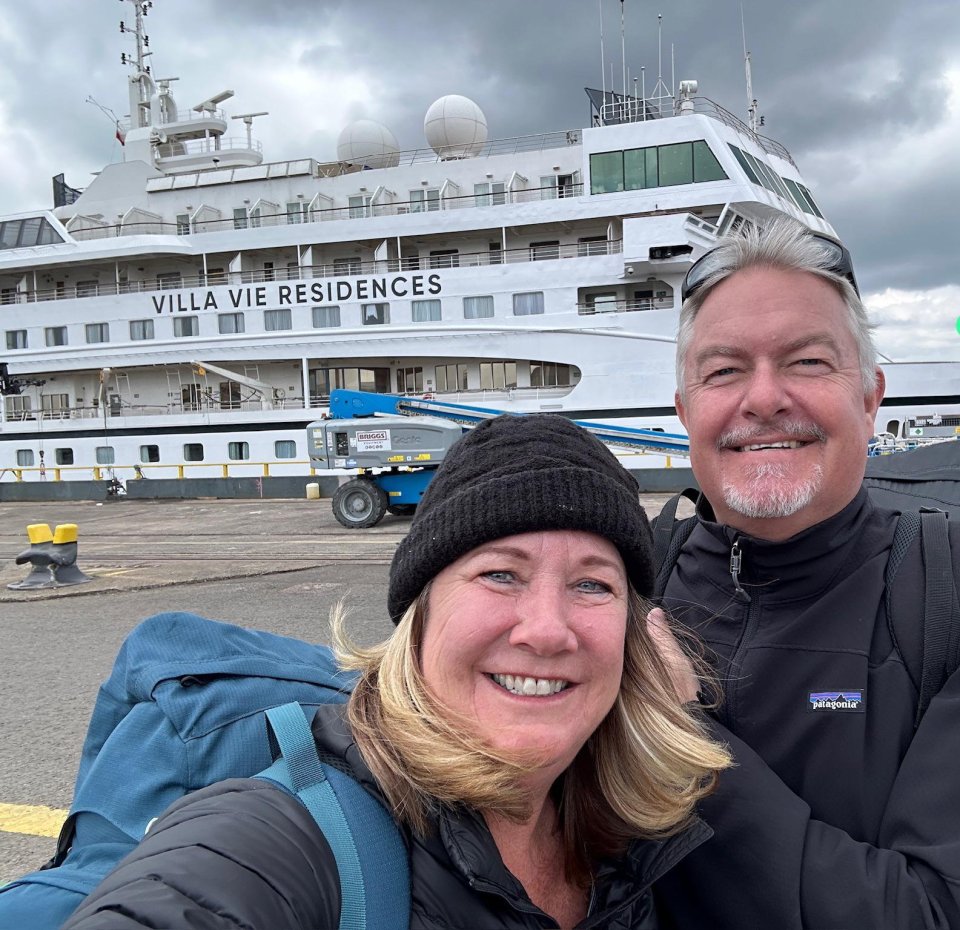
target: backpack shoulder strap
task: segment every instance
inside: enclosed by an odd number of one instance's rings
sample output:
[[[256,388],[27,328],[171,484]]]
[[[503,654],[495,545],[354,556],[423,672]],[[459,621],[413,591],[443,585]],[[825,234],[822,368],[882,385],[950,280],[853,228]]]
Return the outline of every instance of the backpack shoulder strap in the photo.
[[[941,511],[924,509],[920,511],[905,511],[899,516],[885,573],[885,602],[887,621],[891,637],[902,657],[919,695],[915,727],[919,724],[931,700],[957,667],[958,661],[956,646],[960,625],[960,611],[955,586],[952,556],[948,528],[947,514]],[[922,639],[919,655],[904,647],[905,637],[898,636],[898,627],[903,628],[895,608],[894,583],[903,560],[919,533],[921,541],[922,591],[919,584],[912,593],[911,602],[922,604]]]
[[[274,782],[297,796],[306,807],[324,835],[334,854],[340,879],[341,895],[340,930],[400,930],[409,926],[410,900],[410,881],[406,846],[398,828],[387,810],[352,777],[320,761],[306,713],[313,713],[294,702],[267,710],[268,727],[276,739],[281,755],[260,777]]]
[[[688,499],[696,505],[701,495],[697,489],[688,488],[669,499],[653,522],[654,562],[657,573],[654,589],[655,597],[661,597],[681,551],[696,524],[696,516],[692,516],[679,521],[676,520],[676,512],[681,499]]]

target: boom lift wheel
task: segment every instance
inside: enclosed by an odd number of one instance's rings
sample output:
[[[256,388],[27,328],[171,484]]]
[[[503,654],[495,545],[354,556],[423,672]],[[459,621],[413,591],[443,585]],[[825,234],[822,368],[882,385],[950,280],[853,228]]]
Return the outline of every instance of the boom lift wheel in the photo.
[[[332,508],[335,517],[340,524],[347,528],[366,528],[374,526],[380,522],[387,510],[388,498],[384,490],[372,481],[362,478],[355,478],[338,487],[332,499]]]

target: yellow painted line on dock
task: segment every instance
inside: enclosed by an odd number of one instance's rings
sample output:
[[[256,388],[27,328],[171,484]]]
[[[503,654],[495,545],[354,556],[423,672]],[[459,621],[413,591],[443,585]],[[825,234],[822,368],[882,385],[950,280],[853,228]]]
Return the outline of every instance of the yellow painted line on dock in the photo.
[[[19,805],[0,802],[0,832],[15,833],[36,836],[57,838],[68,813],[66,810],[52,808],[44,806]]]

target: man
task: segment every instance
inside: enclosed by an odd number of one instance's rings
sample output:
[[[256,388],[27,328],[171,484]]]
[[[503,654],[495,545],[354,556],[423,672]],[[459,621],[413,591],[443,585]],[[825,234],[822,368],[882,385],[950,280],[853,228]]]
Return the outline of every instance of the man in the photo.
[[[723,243],[692,267],[685,282],[678,345],[677,410],[690,435],[692,467],[706,498],[664,591],[664,605],[705,640],[722,692],[710,723],[733,751],[737,767],[725,773],[700,812],[716,833],[663,882],[659,890],[664,926],[681,930],[903,930],[960,927],[960,675],[952,675],[914,730],[917,690],[886,616],[883,578],[898,515],[874,506],[862,487],[866,446],[885,387],[846,249],[792,221],[778,221],[764,232]],[[907,630],[922,626],[922,597],[903,605]],[[918,539],[903,567],[922,576]],[[950,536],[956,553],[960,538],[953,527]]]

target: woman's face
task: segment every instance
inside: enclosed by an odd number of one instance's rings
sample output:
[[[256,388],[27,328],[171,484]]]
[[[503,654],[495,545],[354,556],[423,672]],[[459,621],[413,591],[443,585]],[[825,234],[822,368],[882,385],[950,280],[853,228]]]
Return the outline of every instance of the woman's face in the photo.
[[[611,542],[592,533],[566,530],[523,533],[483,544],[440,571],[430,589],[421,652],[422,669],[428,687],[440,703],[473,726],[476,735],[495,750],[533,751],[551,780],[565,770],[615,702],[621,682],[629,587],[622,559]]]

